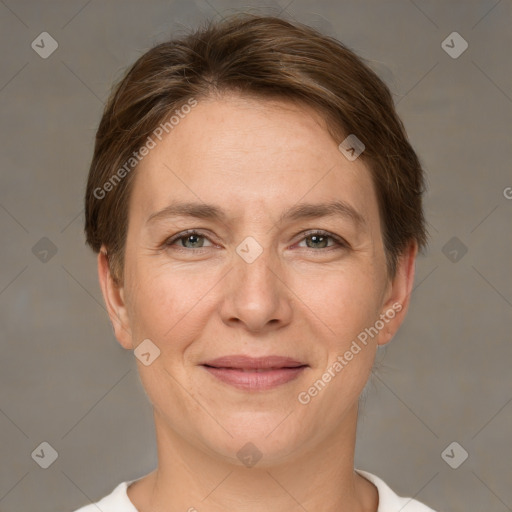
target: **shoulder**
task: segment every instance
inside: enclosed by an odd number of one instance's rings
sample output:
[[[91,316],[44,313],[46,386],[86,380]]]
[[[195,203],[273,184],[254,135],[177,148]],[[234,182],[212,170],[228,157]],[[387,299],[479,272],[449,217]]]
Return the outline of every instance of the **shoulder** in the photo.
[[[374,484],[378,491],[379,497],[379,504],[377,512],[435,512],[434,510],[418,501],[408,497],[400,497],[380,478],[368,472],[356,469],[356,472]]]
[[[138,512],[129,499],[127,493],[127,488],[134,480],[126,481],[119,484],[114,488],[112,492],[97,502],[81,507],[73,512],[98,512],[99,509],[103,512]]]

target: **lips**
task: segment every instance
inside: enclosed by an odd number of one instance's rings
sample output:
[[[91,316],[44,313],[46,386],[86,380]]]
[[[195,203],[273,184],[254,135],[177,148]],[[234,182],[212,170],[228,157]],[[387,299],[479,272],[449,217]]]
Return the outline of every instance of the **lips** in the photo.
[[[292,358],[279,356],[269,356],[256,358],[240,355],[231,355],[208,361],[201,365],[213,376],[217,379],[225,383],[245,391],[261,391],[270,389],[289,382],[297,378],[308,366],[308,365]]]
[[[266,370],[284,368],[296,368],[302,366],[307,366],[306,364],[288,357],[276,356],[270,356],[255,358],[242,355],[233,355],[219,358],[203,363],[203,365],[218,368],[222,368],[246,370]]]

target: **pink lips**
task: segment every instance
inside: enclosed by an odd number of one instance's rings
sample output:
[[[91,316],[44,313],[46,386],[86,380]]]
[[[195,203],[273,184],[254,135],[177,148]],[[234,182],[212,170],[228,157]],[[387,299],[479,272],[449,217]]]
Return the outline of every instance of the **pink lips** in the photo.
[[[240,355],[233,355],[219,358],[205,362],[202,365],[208,372],[220,380],[237,388],[248,391],[260,391],[270,389],[295,379],[308,365],[293,359],[287,357],[275,356],[271,356],[256,358]]]

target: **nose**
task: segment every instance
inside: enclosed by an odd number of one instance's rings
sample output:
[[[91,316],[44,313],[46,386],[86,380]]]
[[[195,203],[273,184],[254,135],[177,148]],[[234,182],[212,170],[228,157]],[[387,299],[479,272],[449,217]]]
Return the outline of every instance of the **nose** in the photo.
[[[223,288],[224,293],[220,312],[223,322],[229,326],[233,327],[238,325],[253,333],[276,330],[281,328],[290,323],[293,311],[291,301],[293,294],[287,283],[286,270],[278,260],[278,256],[273,254],[269,249],[265,249],[256,259],[250,263],[238,254],[234,254],[232,270],[226,276],[227,281]]]

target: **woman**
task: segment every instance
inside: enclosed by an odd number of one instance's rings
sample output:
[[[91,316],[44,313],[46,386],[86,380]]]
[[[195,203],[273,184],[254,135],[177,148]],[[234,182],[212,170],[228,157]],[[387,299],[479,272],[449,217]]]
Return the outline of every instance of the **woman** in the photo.
[[[377,347],[390,341],[405,317],[413,282],[415,257],[427,240],[422,207],[423,171],[394,108],[388,88],[365,64],[342,44],[307,27],[275,18],[244,15],[209,24],[189,36],[158,45],[139,58],[111,95],[100,124],[86,192],[86,240],[97,253],[100,284],[117,339],[124,348],[134,350],[141,379],[154,410],[159,467],[144,477],[119,484],[109,496],[79,511],[127,512],[192,511],[428,511],[432,509],[410,498],[399,498],[379,477],[353,467],[359,398],[370,374]]]

